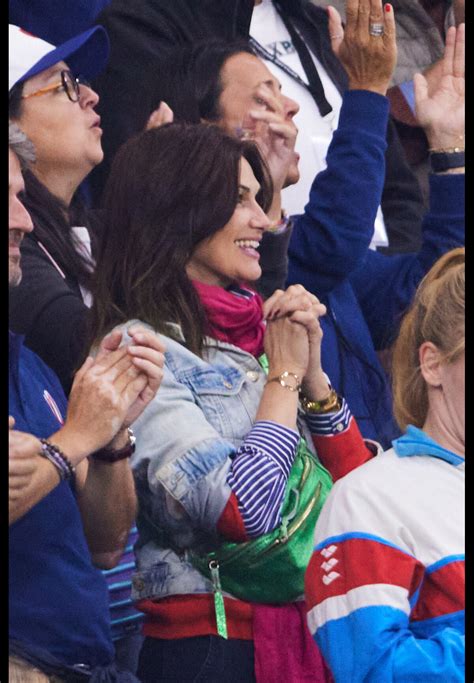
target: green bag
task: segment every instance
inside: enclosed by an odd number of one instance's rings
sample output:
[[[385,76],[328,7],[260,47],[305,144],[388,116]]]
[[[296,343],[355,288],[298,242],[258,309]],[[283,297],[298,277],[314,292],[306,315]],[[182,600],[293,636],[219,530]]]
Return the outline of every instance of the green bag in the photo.
[[[315,523],[332,484],[331,474],[315,459],[303,438],[301,438],[287,484],[282,511],[282,521],[279,527],[261,537],[242,543],[225,542],[217,549],[202,557],[190,552],[189,559],[198,570],[213,581],[216,590],[223,590],[242,600],[261,603],[283,603],[292,602],[304,594],[304,575],[312,553]]]
[[[312,553],[315,524],[327,496],[332,486],[332,478],[328,471],[318,462],[302,436],[299,443],[286,486],[281,515],[282,521],[279,527],[261,537],[245,542],[224,542],[215,550],[203,555],[188,549],[186,559],[205,576],[211,580],[213,585],[217,633],[227,639],[227,627],[222,589],[234,596],[248,602],[275,604],[293,602],[304,594],[304,576]],[[163,546],[174,547],[166,535],[140,510],[139,515],[143,523],[148,522]],[[258,359],[264,370],[268,373],[268,363],[265,355]]]

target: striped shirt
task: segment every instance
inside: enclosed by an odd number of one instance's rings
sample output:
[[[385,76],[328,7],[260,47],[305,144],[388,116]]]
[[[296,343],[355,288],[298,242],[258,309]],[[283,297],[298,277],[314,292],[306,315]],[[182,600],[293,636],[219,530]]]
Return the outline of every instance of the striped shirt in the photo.
[[[281,521],[281,510],[285,489],[300,437],[298,432],[272,421],[262,420],[256,422],[236,453],[227,478],[228,483],[239,502],[239,509],[248,537],[254,538],[273,530]],[[324,437],[344,432],[349,429],[352,417],[346,402],[343,398],[340,410],[327,414],[306,416],[307,422],[312,434]]]

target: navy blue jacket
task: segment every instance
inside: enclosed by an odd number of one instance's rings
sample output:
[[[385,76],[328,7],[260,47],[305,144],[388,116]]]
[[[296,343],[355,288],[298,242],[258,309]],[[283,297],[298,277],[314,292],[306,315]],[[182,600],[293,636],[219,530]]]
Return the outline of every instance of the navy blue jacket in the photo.
[[[345,397],[365,437],[376,439],[386,448],[400,432],[393,419],[389,384],[376,352],[389,347],[395,336],[400,318],[412,299],[418,283],[434,262],[445,252],[464,243],[464,175],[431,175],[430,180],[430,208],[423,222],[423,244],[417,254],[387,255],[367,249],[372,236],[374,219],[383,188],[384,172],[385,130],[388,112],[388,100],[382,96],[364,91],[348,91],[344,96],[339,122],[327,155],[328,168],[316,177],[304,215],[297,216],[289,245],[288,284],[299,283],[318,296],[327,307],[328,313],[321,321],[324,334],[322,345],[322,364],[335,388]]]

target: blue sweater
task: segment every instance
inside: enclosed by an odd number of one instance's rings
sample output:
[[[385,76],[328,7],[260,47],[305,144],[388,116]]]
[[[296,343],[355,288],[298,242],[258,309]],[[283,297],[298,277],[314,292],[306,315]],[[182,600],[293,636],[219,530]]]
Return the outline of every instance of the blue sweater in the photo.
[[[385,134],[388,115],[388,99],[366,91],[350,91],[345,93],[338,126],[328,151],[327,168],[316,177],[303,215],[296,217],[289,248],[288,285],[299,283],[318,296],[329,310],[321,322],[324,334],[322,345],[322,364],[333,385],[346,399],[364,437],[378,440],[384,448],[390,447],[391,440],[400,434],[393,418],[389,384],[376,352],[388,347],[393,340],[401,317],[412,299],[418,283],[434,262],[445,252],[464,243],[464,175],[430,175],[430,208],[423,221],[423,244],[418,254],[387,255],[368,250],[377,208],[381,200],[384,177]]]

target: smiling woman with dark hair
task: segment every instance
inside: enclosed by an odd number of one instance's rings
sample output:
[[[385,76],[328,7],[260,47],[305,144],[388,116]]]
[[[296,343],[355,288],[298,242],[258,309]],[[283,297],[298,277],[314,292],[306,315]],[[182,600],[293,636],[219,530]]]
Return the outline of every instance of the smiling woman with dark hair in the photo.
[[[343,400],[331,388],[320,366],[320,317],[326,309],[300,285],[275,293],[265,304],[251,286],[261,275],[258,248],[269,222],[264,212],[272,195],[266,167],[255,144],[232,137],[211,124],[168,124],[128,140],[115,157],[104,198],[105,226],[96,268],[91,336],[96,343],[115,326],[127,327],[134,318],[162,334],[167,350],[160,396],[137,424],[137,450],[132,462],[140,504],[139,539],[136,547],[138,571],[133,580],[134,596],[146,616],[138,676],[143,681],[188,681],[201,674],[208,681],[255,681],[255,671],[268,671],[266,636],[280,647],[280,667],[289,667],[298,681],[301,673],[319,675],[323,665],[316,648],[306,638],[302,603],[290,602],[301,596],[304,567],[296,567],[290,580],[270,567],[253,577],[254,591],[251,598],[245,585],[232,584],[223,564],[219,579],[219,563],[199,567],[191,558],[213,550],[219,555],[230,541],[248,552],[254,539],[261,539],[281,527],[289,503],[293,516],[301,513],[298,501],[308,495],[310,505],[294,525],[307,535],[297,553],[303,564],[311,550],[313,524],[331,484],[329,473],[320,465],[313,445],[336,479],[371,456]],[[308,468],[287,495],[287,483],[297,470],[303,447]],[[295,632],[290,642],[281,642],[282,621]],[[269,587],[278,582],[284,592],[269,600]],[[287,581],[294,583],[290,600],[288,594]],[[299,403],[299,388],[306,397]]]

